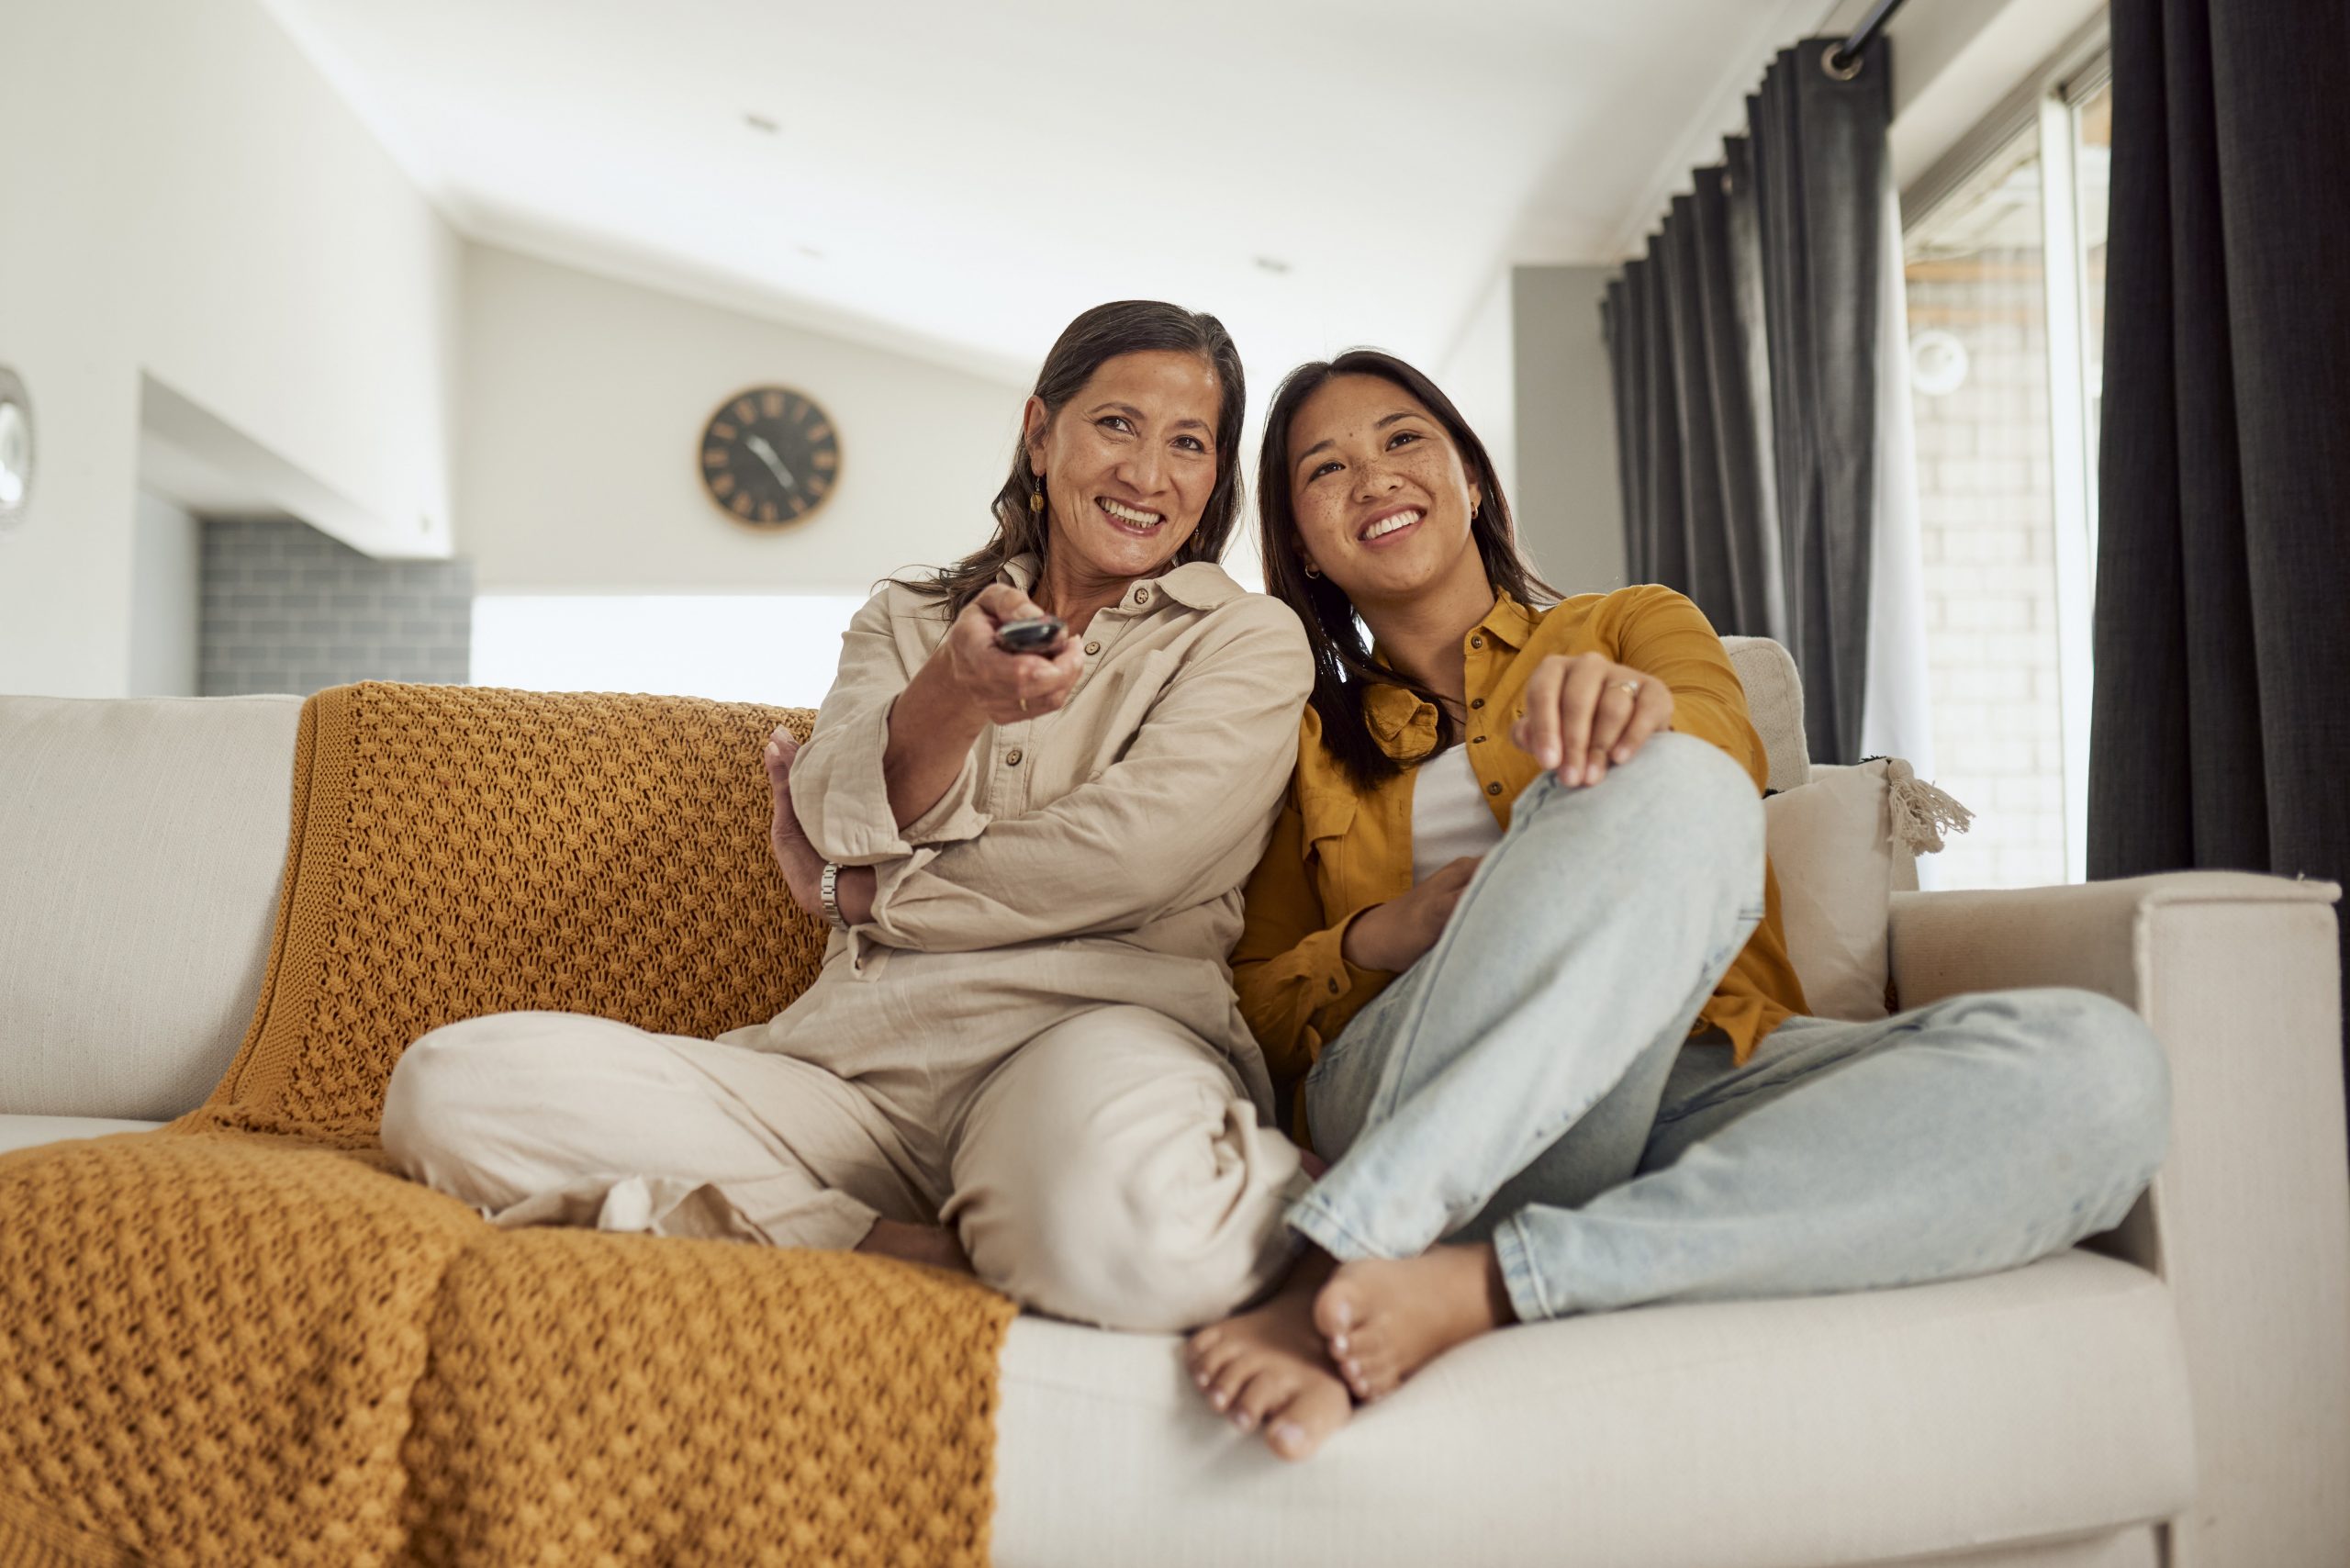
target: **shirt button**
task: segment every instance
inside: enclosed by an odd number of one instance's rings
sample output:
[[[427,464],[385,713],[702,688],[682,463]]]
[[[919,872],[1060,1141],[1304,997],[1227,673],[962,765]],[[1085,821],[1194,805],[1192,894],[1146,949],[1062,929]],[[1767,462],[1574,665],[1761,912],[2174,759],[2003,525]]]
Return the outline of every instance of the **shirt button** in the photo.
[[[1333,994],[1338,993],[1341,989],[1339,980],[1334,977],[1327,980],[1328,991]]]
[[[1136,587],[1134,595],[1134,600],[1136,605],[1143,605],[1148,603],[1150,597],[1150,589],[1146,587]]]
[[[1472,710],[1481,710],[1485,704],[1485,700],[1481,697],[1471,700],[1470,706]]]
[[[1088,641],[1083,647],[1083,652],[1088,655],[1094,655],[1100,654],[1101,646],[1099,641]]]
[[[1472,638],[1471,646],[1475,649],[1482,649],[1484,644],[1484,639],[1480,635]]]
[[[1498,796],[1502,791],[1502,785],[1497,781],[1489,783],[1486,787],[1486,792],[1491,796]]]
[[[1483,744],[1487,737],[1482,734],[1472,736],[1472,744]]]
[[[1016,767],[1022,761],[1023,752],[1016,748],[1010,751],[1004,758],[1005,765],[1009,767]]]

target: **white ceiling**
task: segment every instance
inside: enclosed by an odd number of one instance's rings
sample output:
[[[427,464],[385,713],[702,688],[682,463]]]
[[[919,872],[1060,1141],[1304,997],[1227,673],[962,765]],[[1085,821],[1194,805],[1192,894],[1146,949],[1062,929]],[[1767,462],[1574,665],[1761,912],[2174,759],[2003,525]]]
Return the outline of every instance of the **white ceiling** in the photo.
[[[1502,265],[1526,262],[1611,262],[1651,216],[1697,126],[1757,79],[1773,48],[1820,21],[1830,0],[1197,0],[1185,6],[955,0],[266,0],[274,13],[461,230],[476,238],[755,308],[801,323],[1024,379],[1070,315],[1108,297],[1160,297],[1214,311],[1233,329],[1257,382],[1302,358],[1372,341],[1434,366],[1454,344]]]

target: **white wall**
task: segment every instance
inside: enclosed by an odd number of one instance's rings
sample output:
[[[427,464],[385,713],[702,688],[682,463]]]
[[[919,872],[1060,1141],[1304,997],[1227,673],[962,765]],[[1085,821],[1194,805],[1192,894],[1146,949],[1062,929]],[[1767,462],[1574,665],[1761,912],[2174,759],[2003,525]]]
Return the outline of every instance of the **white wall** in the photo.
[[[0,101],[0,359],[24,375],[33,401],[39,450],[33,498],[20,526],[0,536],[0,690],[108,697],[130,690],[133,675],[140,375],[168,384],[345,504],[319,521],[364,549],[431,555],[448,552],[458,244],[453,232],[254,0],[0,0],[6,80]]]
[[[986,508],[1008,465],[1026,389],[492,248],[466,246],[463,379],[466,427],[459,463],[460,552],[474,560],[481,594],[547,590],[857,593],[899,566],[951,561],[983,544],[992,526]],[[831,498],[811,518],[777,535],[736,524],[709,501],[699,483],[699,434],[711,411],[742,387],[772,381],[806,391],[832,414],[842,445],[840,477]]]
[[[1598,308],[1615,269],[1598,266],[1520,266],[1514,270],[1510,293],[1520,479],[1514,498],[1522,540],[1546,579],[1565,593],[1605,591],[1626,583],[1611,367]]]
[[[1516,390],[1514,372],[1511,268],[1498,268],[1449,355],[1429,371],[1483,441],[1516,511],[1519,498]]]
[[[132,578],[131,644],[126,695],[189,697],[198,695],[198,634],[201,544],[198,522],[188,511],[143,488],[136,498]]]

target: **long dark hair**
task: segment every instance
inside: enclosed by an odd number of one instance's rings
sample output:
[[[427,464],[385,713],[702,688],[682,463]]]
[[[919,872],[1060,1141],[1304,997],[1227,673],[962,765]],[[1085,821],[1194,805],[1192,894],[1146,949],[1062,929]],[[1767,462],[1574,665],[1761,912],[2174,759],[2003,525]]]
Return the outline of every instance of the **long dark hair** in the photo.
[[[1283,378],[1269,410],[1259,467],[1259,543],[1268,590],[1293,609],[1304,624],[1315,656],[1315,678],[1310,700],[1319,718],[1322,744],[1357,788],[1368,790],[1397,776],[1403,767],[1376,744],[1362,713],[1364,700],[1371,686],[1399,685],[1439,710],[1438,749],[1456,740],[1454,722],[1434,694],[1386,666],[1376,665],[1352,602],[1328,577],[1307,577],[1289,481],[1291,423],[1305,401],[1333,377],[1357,375],[1379,377],[1401,388],[1422,404],[1447,431],[1481,494],[1471,529],[1490,583],[1529,608],[1555,603],[1561,596],[1537,574],[1518,547],[1508,503],[1488,451],[1449,398],[1427,375],[1392,354],[1356,347],[1329,361],[1301,364]]]
[[[1096,306],[1074,319],[1051,347],[1038,374],[1033,395],[1043,401],[1049,421],[1105,362],[1125,353],[1167,350],[1194,354],[1210,364],[1218,380],[1220,400],[1214,438],[1217,476],[1197,527],[1177,552],[1169,566],[1198,560],[1220,561],[1236,524],[1242,494],[1239,448],[1246,402],[1243,369],[1235,343],[1217,318],[1157,300],[1125,300]],[[1045,518],[1031,510],[1032,478],[1024,419],[1007,477],[991,503],[997,529],[986,546],[913,586],[944,599],[946,615],[955,616],[997,577],[1006,562],[1024,553],[1048,556],[1050,533]]]

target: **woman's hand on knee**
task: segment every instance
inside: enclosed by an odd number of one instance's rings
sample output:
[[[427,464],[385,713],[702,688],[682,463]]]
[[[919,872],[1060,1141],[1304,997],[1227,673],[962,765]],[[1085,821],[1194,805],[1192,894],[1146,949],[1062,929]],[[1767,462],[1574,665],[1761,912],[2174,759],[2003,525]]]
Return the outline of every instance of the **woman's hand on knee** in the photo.
[[[1010,653],[996,644],[996,628],[1008,622],[1040,617],[1046,613],[1026,594],[998,583],[987,588],[959,614],[934,657],[944,659],[958,691],[990,724],[1008,724],[1056,711],[1066,702],[1083,667],[1083,657],[1073,639],[1065,637],[1051,653]]]
[[[1652,676],[1593,652],[1576,655],[1553,655],[1540,661],[1526,687],[1526,711],[1511,730],[1512,742],[1570,786],[1599,783],[1609,765],[1628,762],[1651,735],[1670,727],[1675,703],[1671,688]]]
[[[1482,860],[1482,857],[1464,857],[1452,861],[1400,897],[1366,910],[1348,926],[1342,943],[1342,957],[1356,968],[1400,973],[1434,947]]]

